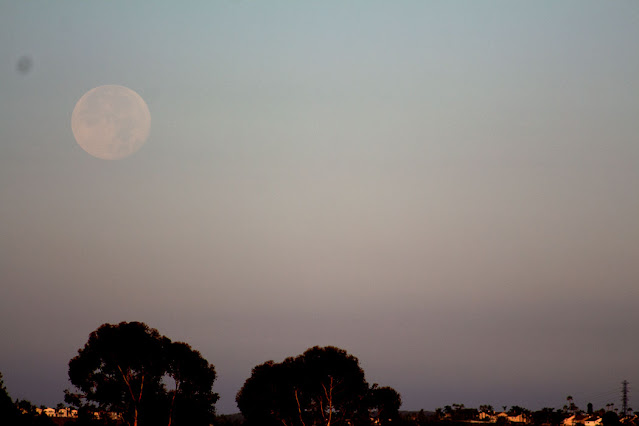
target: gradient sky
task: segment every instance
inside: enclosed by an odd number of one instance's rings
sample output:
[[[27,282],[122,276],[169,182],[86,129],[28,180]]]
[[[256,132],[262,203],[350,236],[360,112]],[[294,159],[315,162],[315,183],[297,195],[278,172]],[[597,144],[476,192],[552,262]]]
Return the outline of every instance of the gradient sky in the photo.
[[[448,1],[254,2],[248,0],[207,2],[0,2],[0,368],[11,396],[53,406],[63,400],[68,362],[87,341],[89,333],[105,322],[144,321],[172,339],[188,342],[217,367],[218,412],[237,412],[234,397],[255,364],[299,354],[313,345],[336,345],[358,357],[369,382],[392,386],[401,393],[405,409],[432,409],[452,403],[526,406],[531,409],[563,406],[569,393],[582,408],[591,400],[597,409],[618,400],[621,380],[639,387],[639,138],[639,1]],[[152,116],[151,138],[139,152],[122,161],[93,159],[75,143],[70,125],[73,106],[87,90],[107,83],[128,86],[146,99]],[[16,66],[22,57],[31,58],[32,67],[20,73]]]

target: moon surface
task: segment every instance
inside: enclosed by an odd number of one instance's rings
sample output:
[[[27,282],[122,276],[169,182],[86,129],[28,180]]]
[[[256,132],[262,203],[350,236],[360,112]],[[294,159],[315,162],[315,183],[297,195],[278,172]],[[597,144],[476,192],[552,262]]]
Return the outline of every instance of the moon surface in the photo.
[[[92,89],[87,92],[79,99],[74,108],[71,119],[72,132],[78,144],[89,154],[100,159],[111,160],[122,159],[131,155],[139,150],[147,139],[150,131],[151,117],[148,107],[143,98],[134,91],[123,86],[115,85],[104,85]]]

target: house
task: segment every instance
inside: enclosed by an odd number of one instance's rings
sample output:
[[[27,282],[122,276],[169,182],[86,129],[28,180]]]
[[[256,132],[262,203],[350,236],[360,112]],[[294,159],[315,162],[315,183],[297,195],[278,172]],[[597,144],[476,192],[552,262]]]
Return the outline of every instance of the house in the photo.
[[[46,408],[42,409],[40,408],[36,408],[36,413],[39,414],[45,413],[44,414],[49,417],[60,417],[64,418],[69,417],[77,418],[78,414],[78,411],[69,407],[63,408],[57,410],[52,408]]]
[[[510,415],[505,412],[501,412],[492,414],[484,412],[480,412],[478,417],[480,421],[495,423],[501,418],[505,419],[504,421],[511,423],[528,423],[528,416],[526,413],[522,413],[515,415]]]
[[[562,425],[563,426],[572,426],[583,425],[585,426],[585,421],[589,419],[590,417],[591,416],[580,414],[574,414],[569,417],[563,420]]]
[[[527,423],[528,421],[528,417],[525,413],[521,413],[517,415],[510,415],[507,417],[509,422],[514,423]]]
[[[51,417],[55,417],[56,415],[56,410],[52,408],[44,408],[42,411],[46,416]]]
[[[485,422],[496,422],[496,415],[487,412],[481,411],[478,415],[478,419]]]
[[[591,416],[583,422],[584,426],[600,426],[603,424],[603,420],[601,417],[597,416]]]

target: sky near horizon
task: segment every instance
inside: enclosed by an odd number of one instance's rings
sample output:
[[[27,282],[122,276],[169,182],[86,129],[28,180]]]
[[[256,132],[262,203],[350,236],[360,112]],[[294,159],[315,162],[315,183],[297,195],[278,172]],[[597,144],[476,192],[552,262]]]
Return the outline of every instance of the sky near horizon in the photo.
[[[540,407],[562,407],[570,394],[578,405],[617,403],[622,379],[639,385],[639,308],[639,1],[512,1],[192,2],[4,2],[0,3],[0,367],[10,396],[52,406],[63,400],[68,363],[98,325],[141,320],[173,340],[187,342],[217,368],[218,413],[237,412],[233,398],[256,364],[299,354],[312,345],[335,345],[358,357],[369,382],[392,386],[402,395],[404,410],[433,409],[449,404]],[[74,140],[70,122],[74,105],[89,89],[106,84],[120,84],[137,92],[147,102],[152,120],[149,140],[136,154],[111,162],[89,156]],[[23,57],[31,66],[17,67]]]

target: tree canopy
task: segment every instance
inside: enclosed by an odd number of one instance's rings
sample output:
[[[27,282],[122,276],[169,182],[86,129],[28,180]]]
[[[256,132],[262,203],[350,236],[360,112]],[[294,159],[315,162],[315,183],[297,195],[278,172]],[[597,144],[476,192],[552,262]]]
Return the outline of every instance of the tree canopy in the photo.
[[[215,369],[199,353],[183,342],[174,342],[154,329],[141,322],[123,322],[118,324],[104,324],[91,333],[87,342],[69,362],[69,379],[79,392],[66,391],[65,401],[78,407],[118,415],[128,424],[135,426],[140,424],[195,425],[208,425],[214,416],[214,405],[219,396],[211,390],[216,376]]]
[[[4,385],[2,373],[0,373],[0,417],[7,419],[13,419],[17,415],[17,411],[15,406],[9,394]]]
[[[378,417],[383,422],[397,415],[401,400],[398,393],[391,388],[386,387],[380,388],[376,385],[369,387],[357,358],[336,347],[313,347],[296,357],[290,357],[279,363],[268,361],[255,367],[236,397],[237,404],[249,425],[280,425],[291,426],[369,424],[371,417]]]

